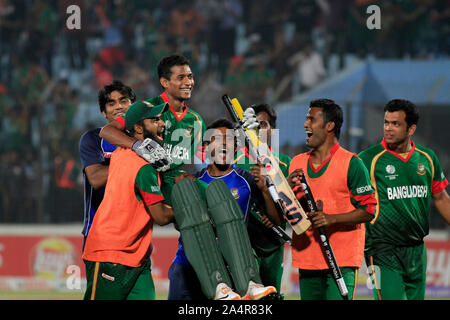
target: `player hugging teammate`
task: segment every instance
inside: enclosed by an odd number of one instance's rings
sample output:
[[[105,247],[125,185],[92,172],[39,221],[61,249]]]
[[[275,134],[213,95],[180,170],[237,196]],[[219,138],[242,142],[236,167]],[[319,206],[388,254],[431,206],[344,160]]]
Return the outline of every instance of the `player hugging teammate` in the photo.
[[[224,119],[209,125],[214,135],[209,135],[201,116],[187,106],[195,83],[188,59],[173,54],[162,59],[158,66],[158,75],[164,92],[160,96],[134,102],[126,113],[109,122],[99,133],[100,137],[119,148],[111,154],[115,162],[113,175],[109,174],[105,192],[118,197],[121,189],[134,208],[127,208],[127,214],[139,213],[140,219],[129,219],[126,226],[120,218],[125,233],[142,232],[142,238],[134,237],[133,243],[120,242],[114,254],[105,244],[112,235],[107,236],[108,221],[95,217],[93,221],[94,234],[87,237],[87,250],[84,257],[89,267],[87,298],[128,299],[154,299],[155,295],[150,271],[151,237],[153,222],[164,224],[173,222],[180,232],[179,247],[170,271],[170,299],[188,299],[253,300],[271,297],[280,292],[284,242],[271,228],[278,227],[285,228],[284,218],[274,204],[266,183],[267,178],[258,159],[252,159],[246,146],[235,145],[234,124]],[[417,125],[418,115],[414,104],[403,100],[391,100],[385,107],[384,139],[381,143],[357,155],[342,148],[338,142],[343,119],[341,108],[331,100],[321,99],[311,102],[304,126],[310,151],[296,156],[293,160],[283,154],[273,154],[278,166],[301,202],[304,196],[299,177],[306,176],[318,206],[315,212],[303,207],[313,226],[301,234],[292,233],[293,266],[299,269],[301,299],[342,299],[319,239],[317,229],[324,228],[349,293],[348,297],[353,298],[358,269],[365,255],[367,266],[381,269],[381,279],[373,278],[375,299],[424,299],[426,255],[423,239],[428,233],[427,213],[432,198],[445,221],[450,222],[450,199],[445,189],[448,184],[436,156],[431,150],[414,143],[411,139]],[[245,129],[269,136],[276,125],[276,114],[269,105],[253,105],[243,122]],[[151,292],[146,295],[121,293],[119,287],[111,284],[116,279],[126,279],[138,293],[141,287]],[[101,210],[104,216],[116,217],[115,210],[125,210],[114,205],[116,199],[109,196]],[[195,158],[208,161],[208,166],[199,172],[193,165]],[[114,259],[130,249],[130,245],[136,253],[131,259]],[[131,173],[121,177],[120,161],[133,168]],[[138,241],[149,248],[140,252],[135,245]],[[126,178],[127,185],[116,182]],[[251,206],[252,201],[261,207]]]

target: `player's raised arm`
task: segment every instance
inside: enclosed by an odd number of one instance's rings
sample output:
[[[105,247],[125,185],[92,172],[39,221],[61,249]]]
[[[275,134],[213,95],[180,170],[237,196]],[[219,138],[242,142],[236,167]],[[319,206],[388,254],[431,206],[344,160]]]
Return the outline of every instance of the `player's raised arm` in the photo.
[[[138,140],[128,135],[124,132],[125,128],[122,116],[112,121],[102,128],[99,135],[102,138],[114,145],[125,148],[132,148],[133,144]]]
[[[264,199],[265,211],[271,222],[279,226],[283,223],[283,218],[276,208],[272,197],[268,189],[266,181],[266,175],[264,175],[264,167],[262,163],[258,163],[258,165],[252,167],[250,172],[253,176],[255,180],[256,184],[262,195]]]

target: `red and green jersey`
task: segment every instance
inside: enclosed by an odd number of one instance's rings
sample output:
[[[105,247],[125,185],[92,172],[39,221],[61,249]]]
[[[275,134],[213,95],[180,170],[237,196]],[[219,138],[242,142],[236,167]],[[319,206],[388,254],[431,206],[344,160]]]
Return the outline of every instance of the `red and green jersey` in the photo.
[[[371,182],[375,190],[377,201],[377,212],[373,220],[366,224],[366,254],[398,246],[412,246],[422,243],[423,239],[429,232],[428,214],[430,206],[431,195],[443,191],[448,184],[438,160],[434,152],[411,141],[412,148],[404,157],[388,149],[384,138],[381,143],[371,147],[359,154],[369,171]]]
[[[194,164],[194,155],[197,155],[201,160],[201,148],[203,135],[206,130],[206,127],[200,115],[189,108],[184,104],[180,113],[175,112],[170,105],[166,112],[162,114],[161,119],[165,122],[164,141],[164,147],[167,153],[171,155],[172,160],[171,169],[181,168],[185,164]],[[167,93],[160,94],[162,95],[146,100],[155,106],[168,101]],[[125,116],[114,119],[119,122],[125,129]]]
[[[161,182],[157,171],[153,167],[152,165],[148,164],[141,167],[136,176],[135,185],[135,192],[136,196],[139,201],[144,201],[146,206],[150,206],[165,199],[160,189]]]
[[[375,214],[375,207],[376,201],[374,197],[374,191],[370,183],[370,178],[362,160],[355,154],[352,158],[351,157],[347,175],[347,188],[350,194],[350,201],[355,208],[360,208],[371,214]],[[312,163],[311,156],[309,159],[307,169],[307,175],[312,178],[318,178],[322,176],[327,169],[334,154],[340,147],[339,143],[338,143],[330,150],[331,156],[322,164],[316,168]]]
[[[185,105],[183,105],[182,112],[178,114],[169,106],[169,109],[162,115],[161,119],[165,122],[164,147],[171,156],[173,162],[170,168],[178,168],[186,164],[194,164],[194,155],[200,156],[198,153],[201,149],[203,135],[207,128],[199,114],[189,108]],[[165,92],[160,96],[164,102],[168,102],[168,98]]]

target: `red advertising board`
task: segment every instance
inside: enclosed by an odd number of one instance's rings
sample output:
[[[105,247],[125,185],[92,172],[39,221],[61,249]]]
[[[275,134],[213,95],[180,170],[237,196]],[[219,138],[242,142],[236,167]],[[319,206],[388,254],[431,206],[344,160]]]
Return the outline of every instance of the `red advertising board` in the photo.
[[[85,268],[82,259],[82,252],[83,240],[82,236],[68,235],[19,235],[9,234],[0,236],[0,290],[19,289],[58,289],[65,286],[66,279],[72,275],[74,266],[82,280],[85,279]],[[177,247],[177,236],[167,236],[153,238],[152,267],[152,272],[156,285],[161,285],[159,280],[167,280],[168,270],[173,260]],[[168,285],[163,285],[164,290]]]
[[[65,287],[65,281],[71,274],[69,266],[78,266],[81,278],[85,279],[85,269],[81,256],[83,240],[81,236],[74,235],[46,234],[31,235],[27,234],[7,234],[0,236],[0,290],[45,288],[54,289],[54,286],[45,284],[51,281],[60,281]],[[427,270],[427,296],[450,297],[450,241],[446,239],[426,240],[428,261]],[[167,290],[168,280],[168,271],[176,253],[178,232],[160,233],[156,232],[153,239],[152,266],[152,272],[155,283],[159,290]],[[286,245],[285,256],[285,272],[283,276],[282,291],[291,294],[298,295],[298,275],[297,270],[291,267],[290,247]],[[367,273],[362,267],[359,273],[357,294],[364,295],[371,295],[370,290],[366,287]],[[17,280],[11,282],[11,278]]]

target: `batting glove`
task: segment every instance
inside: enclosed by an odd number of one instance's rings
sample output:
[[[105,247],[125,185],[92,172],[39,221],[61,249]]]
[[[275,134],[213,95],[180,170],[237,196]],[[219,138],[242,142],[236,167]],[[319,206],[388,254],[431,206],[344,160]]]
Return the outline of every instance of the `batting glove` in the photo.
[[[169,169],[172,162],[172,160],[163,147],[153,140],[147,137],[144,141],[137,140],[133,145],[131,149],[135,152],[141,157],[151,164],[158,172],[163,172]]]
[[[244,110],[242,122],[245,129],[255,129],[259,128],[259,122],[257,121],[255,112],[253,108],[248,108],[245,111]]]

